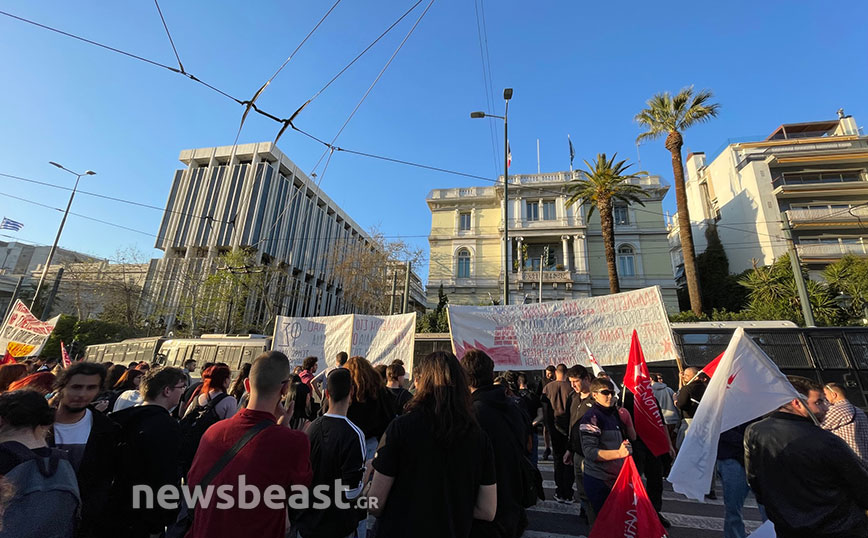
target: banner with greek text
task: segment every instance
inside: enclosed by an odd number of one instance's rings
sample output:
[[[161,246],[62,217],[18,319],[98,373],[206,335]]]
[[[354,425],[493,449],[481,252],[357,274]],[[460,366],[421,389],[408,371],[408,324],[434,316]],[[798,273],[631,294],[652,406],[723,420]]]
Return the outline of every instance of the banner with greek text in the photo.
[[[404,361],[405,369],[411,371],[415,336],[416,313],[391,316],[346,315],[320,317],[293,317],[277,316],[272,349],[285,353],[293,366],[300,365],[305,357],[314,356],[320,358],[320,369],[335,366],[337,352],[344,351],[351,356],[358,355],[364,357],[372,364],[388,364],[397,359]]]
[[[290,360],[292,366],[300,366],[305,357],[314,356],[320,359],[320,371],[326,366],[333,366],[336,361],[335,357],[337,353],[343,351],[349,353],[352,341],[353,314],[336,316],[316,317],[295,317],[277,316],[276,321],[272,349],[284,353]]]
[[[496,306],[471,306],[449,305],[448,312],[453,349],[457,357],[462,357],[467,349],[476,348],[485,351],[494,361],[496,370],[519,369],[542,369],[551,364],[563,363],[569,366],[587,361],[580,357],[586,346],[594,350],[594,356],[601,366],[627,364],[632,333],[635,328],[642,343],[647,362],[675,360],[676,353],[671,330],[659,287],[655,286],[624,293],[572,300],[522,305]]]
[[[389,365],[395,359],[403,360],[406,371],[411,372],[415,339],[416,312],[408,314],[385,316],[355,315],[352,338],[351,356],[355,355],[364,356],[372,365],[383,364]]]
[[[11,356],[18,358],[38,355],[61,316],[57,316],[46,321],[42,321],[35,317],[21,300],[17,300],[10,313],[0,330],[0,350],[8,351]]]

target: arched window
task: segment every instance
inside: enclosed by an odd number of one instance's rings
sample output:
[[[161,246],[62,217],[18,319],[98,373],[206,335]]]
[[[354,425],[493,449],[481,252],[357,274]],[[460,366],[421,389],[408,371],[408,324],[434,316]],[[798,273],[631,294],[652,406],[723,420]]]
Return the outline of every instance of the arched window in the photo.
[[[468,249],[462,248],[464,249],[459,250],[457,256],[457,278],[470,278],[470,267],[471,257],[470,253]]]
[[[624,277],[635,277],[635,262],[634,258],[635,254],[633,247],[629,245],[623,245],[618,248],[617,255],[619,276]]]

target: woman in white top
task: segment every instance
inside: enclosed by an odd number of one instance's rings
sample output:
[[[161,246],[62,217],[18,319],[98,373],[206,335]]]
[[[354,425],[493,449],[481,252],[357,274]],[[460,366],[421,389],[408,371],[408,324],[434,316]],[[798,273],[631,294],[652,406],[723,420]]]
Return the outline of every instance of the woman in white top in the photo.
[[[142,397],[139,391],[139,386],[142,378],[145,372],[137,369],[131,369],[124,373],[113,387],[115,399],[111,404],[111,411],[114,412],[141,404]]]
[[[196,405],[188,405],[185,415],[190,414],[192,410],[198,407],[207,405],[208,402],[216,398],[221,398],[215,407],[215,411],[220,419],[225,419],[230,417],[237,411],[237,400],[232,396],[227,393],[231,379],[231,370],[226,366],[213,366],[203,371],[203,384],[199,389],[195,401]],[[221,397],[222,393],[226,395]]]

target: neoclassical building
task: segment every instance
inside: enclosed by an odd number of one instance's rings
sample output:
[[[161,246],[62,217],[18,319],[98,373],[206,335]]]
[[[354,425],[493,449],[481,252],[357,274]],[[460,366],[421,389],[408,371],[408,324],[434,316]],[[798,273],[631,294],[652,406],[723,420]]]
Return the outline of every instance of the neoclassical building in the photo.
[[[435,304],[440,285],[454,304],[491,304],[502,297],[503,270],[510,271],[510,304],[516,304],[539,301],[542,276],[542,301],[552,301],[609,294],[609,285],[598,212],[587,218],[588,206],[566,206],[568,182],[578,177],[578,172],[564,172],[510,176],[508,205],[509,239],[508,259],[504,268],[503,213],[503,177],[496,186],[435,189],[428,194],[427,203],[432,214],[428,292],[428,304]],[[619,205],[614,209],[617,259],[621,288],[626,291],[660,284],[668,310],[677,311],[677,300],[670,262],[668,241],[661,203],[669,187],[661,184],[659,176],[645,176],[636,181],[649,193],[645,206]],[[548,246],[549,259],[542,259]]]

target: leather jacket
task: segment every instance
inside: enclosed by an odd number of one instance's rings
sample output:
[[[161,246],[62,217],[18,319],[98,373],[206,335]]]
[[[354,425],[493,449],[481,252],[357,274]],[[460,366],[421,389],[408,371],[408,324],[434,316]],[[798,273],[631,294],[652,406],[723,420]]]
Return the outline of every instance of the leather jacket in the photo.
[[[785,412],[775,412],[765,419],[750,425],[745,434],[745,463],[748,481],[759,503],[763,504],[779,538],[868,537],[868,470],[842,440],[817,426],[808,418]]]

